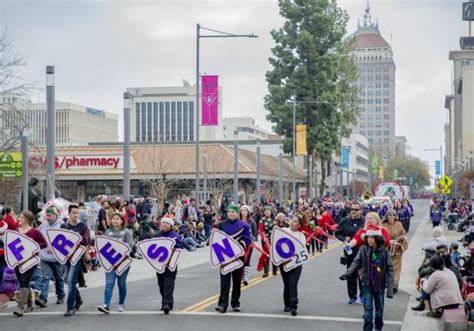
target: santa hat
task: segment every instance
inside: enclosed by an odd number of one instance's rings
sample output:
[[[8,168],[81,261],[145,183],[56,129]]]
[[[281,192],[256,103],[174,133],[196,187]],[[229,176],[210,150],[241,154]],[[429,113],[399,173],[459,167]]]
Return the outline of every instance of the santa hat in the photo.
[[[362,237],[369,236],[382,236],[382,233],[381,228],[373,225],[369,225],[365,233]]]
[[[161,223],[169,224],[172,228],[173,227],[175,222],[174,221],[172,218],[167,217],[163,217],[161,220]]]

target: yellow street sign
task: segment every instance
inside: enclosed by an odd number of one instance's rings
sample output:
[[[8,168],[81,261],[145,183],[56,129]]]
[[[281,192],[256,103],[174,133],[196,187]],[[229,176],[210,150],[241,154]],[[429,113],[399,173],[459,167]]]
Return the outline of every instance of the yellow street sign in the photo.
[[[447,175],[445,175],[440,179],[439,184],[446,189],[447,189],[453,184],[453,180]]]
[[[441,194],[447,194],[445,195],[451,194],[451,189],[447,188],[449,189],[443,189],[441,190]]]
[[[437,186],[434,187],[434,192],[437,193],[439,192],[439,187]]]

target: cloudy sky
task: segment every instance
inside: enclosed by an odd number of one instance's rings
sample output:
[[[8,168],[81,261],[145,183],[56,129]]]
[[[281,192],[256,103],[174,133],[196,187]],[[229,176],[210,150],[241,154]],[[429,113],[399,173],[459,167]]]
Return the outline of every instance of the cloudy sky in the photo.
[[[261,127],[271,128],[271,124],[266,122],[262,99],[266,93],[265,73],[269,68],[268,59],[273,42],[268,32],[281,26],[277,0],[101,0],[0,0],[0,28],[6,28],[14,41],[14,47],[28,63],[23,74],[29,80],[44,86],[45,65],[56,65],[57,100],[73,102],[117,113],[121,113],[123,92],[127,87],[146,86],[171,86],[181,84],[184,78],[194,84],[195,66],[195,38],[196,22],[213,29],[237,33],[256,33],[259,39],[203,39],[201,50],[201,68],[203,73],[218,74],[224,90],[223,100],[224,116],[254,116]],[[396,135],[406,135],[411,153],[434,164],[437,153],[422,150],[443,144],[443,125],[445,121],[444,98],[451,90],[450,82],[452,67],[448,59],[448,50],[459,48],[459,36],[467,34],[467,24],[461,21],[461,0],[371,0],[372,13],[378,20],[383,36],[392,43],[397,69],[396,108]],[[363,15],[366,0],[338,0],[339,5],[347,11],[351,18],[348,29],[351,33],[357,26],[357,19]],[[45,98],[44,90],[40,90],[33,99],[42,102]]]

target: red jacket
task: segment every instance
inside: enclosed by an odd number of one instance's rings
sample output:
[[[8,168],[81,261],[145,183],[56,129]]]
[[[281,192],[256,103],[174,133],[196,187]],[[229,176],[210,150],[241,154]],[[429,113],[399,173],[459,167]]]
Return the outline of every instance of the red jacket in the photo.
[[[319,224],[323,230],[328,231],[333,231],[334,227],[336,224],[332,216],[328,211],[324,212],[324,213],[319,221]]]
[[[8,224],[8,230],[15,230],[17,229],[19,225],[17,220],[15,220],[11,214],[6,214],[3,221]],[[0,225],[1,227],[1,223]]]
[[[363,228],[358,230],[352,239],[356,240],[356,247],[362,246],[365,243],[362,237],[366,232],[368,230]],[[390,236],[386,228],[382,226],[381,228],[380,226],[380,230],[384,239],[384,244],[386,247],[390,247]]]

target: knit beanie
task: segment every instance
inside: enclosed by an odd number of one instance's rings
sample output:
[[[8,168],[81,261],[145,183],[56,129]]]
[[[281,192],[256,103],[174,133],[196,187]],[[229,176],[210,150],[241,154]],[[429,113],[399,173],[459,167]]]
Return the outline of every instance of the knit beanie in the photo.
[[[228,208],[229,210],[233,210],[236,214],[237,212],[238,214],[239,210],[238,206],[234,204],[230,204]]]

